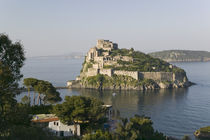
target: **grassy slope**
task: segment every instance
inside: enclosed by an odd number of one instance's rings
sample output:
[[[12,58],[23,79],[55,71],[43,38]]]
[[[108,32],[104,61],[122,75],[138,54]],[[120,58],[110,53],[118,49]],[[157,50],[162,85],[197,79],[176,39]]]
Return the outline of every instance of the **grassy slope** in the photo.
[[[125,49],[117,49],[119,50],[115,50],[111,51],[111,56],[113,57],[117,55],[125,56],[129,56],[133,58],[134,60],[134,62],[129,62],[123,61],[121,60],[117,62],[123,66],[105,66],[105,68],[113,68],[117,70],[137,71],[146,72],[160,72],[158,71],[165,72],[183,72],[185,71],[179,68],[175,67],[171,69],[169,66],[170,66],[170,64],[164,61],[157,58],[154,58],[149,55],[142,53],[142,52]],[[155,67],[155,69],[152,68]]]

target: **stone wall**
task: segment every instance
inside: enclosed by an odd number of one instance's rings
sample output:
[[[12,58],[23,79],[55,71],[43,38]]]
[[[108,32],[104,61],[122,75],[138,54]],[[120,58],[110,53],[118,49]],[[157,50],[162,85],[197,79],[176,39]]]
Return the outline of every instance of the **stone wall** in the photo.
[[[130,76],[137,80],[139,79],[139,72],[137,71],[125,71],[115,70],[117,71],[112,72],[117,75],[121,75]]]
[[[99,73],[99,69],[89,68],[88,69],[88,70],[85,74],[87,77],[94,76],[98,74]]]
[[[117,49],[118,47],[118,45],[117,44],[112,42],[108,40],[98,40],[97,43],[96,47],[99,49],[101,49],[101,48],[105,50],[111,51],[113,49]]]
[[[139,78],[142,79],[151,79],[157,81],[173,81],[174,79],[173,80],[174,77],[172,72],[140,72],[139,74]]]
[[[114,75],[112,74],[120,75],[129,76],[137,80],[142,79],[151,79],[155,81],[173,81],[171,82],[178,81],[185,82],[187,81],[186,77],[187,76],[182,73],[177,73],[175,74],[171,72],[146,72],[130,71],[113,70],[111,69],[99,69],[89,68],[87,72],[86,71],[85,76],[89,77],[90,76],[96,76],[98,74],[107,75],[111,77]]]
[[[111,69],[101,69],[100,68],[99,73],[103,75],[107,75],[111,77],[112,77],[113,73],[113,70]]]

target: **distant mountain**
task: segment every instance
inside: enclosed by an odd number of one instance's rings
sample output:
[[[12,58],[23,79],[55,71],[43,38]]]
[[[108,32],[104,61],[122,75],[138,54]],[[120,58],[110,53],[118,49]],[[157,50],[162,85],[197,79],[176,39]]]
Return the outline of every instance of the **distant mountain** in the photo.
[[[203,62],[210,61],[210,52],[206,51],[200,51],[184,50],[165,50],[167,51],[163,51],[157,52],[149,53],[150,56],[161,59],[168,62]]]

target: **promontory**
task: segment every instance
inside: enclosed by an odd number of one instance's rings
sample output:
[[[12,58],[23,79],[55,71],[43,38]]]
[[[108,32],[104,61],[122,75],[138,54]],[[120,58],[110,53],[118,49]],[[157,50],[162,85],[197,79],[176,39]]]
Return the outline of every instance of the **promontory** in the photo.
[[[70,88],[84,88],[104,90],[104,89],[123,90],[145,90],[149,89],[172,88],[176,88],[187,87],[191,85],[191,82],[189,82],[185,71],[182,69],[162,60],[150,56],[138,51],[135,51],[133,48],[129,49],[119,49],[117,44],[112,42],[108,40],[98,40],[96,46],[89,50],[86,56],[79,75],[76,80],[72,80],[67,82],[67,86]]]
[[[165,51],[161,51],[157,52],[149,53],[150,56],[161,59],[168,62],[205,62],[210,61],[210,52],[206,51],[202,51],[188,50],[167,50]]]

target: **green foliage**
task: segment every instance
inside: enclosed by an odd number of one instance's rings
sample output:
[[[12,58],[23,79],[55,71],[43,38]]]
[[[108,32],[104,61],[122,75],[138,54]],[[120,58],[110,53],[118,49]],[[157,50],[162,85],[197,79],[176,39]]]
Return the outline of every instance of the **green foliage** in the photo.
[[[59,140],[59,138],[52,136],[52,133],[51,133],[45,129],[44,131],[42,128],[34,126],[33,127],[31,126],[14,126],[12,129],[12,131],[8,137],[3,138],[3,139],[8,140],[30,140],[28,139],[33,140]]]
[[[30,105],[30,100],[28,96],[24,96],[21,100],[21,103],[28,105]]]
[[[88,78],[82,80],[83,84],[86,85],[93,86],[99,89],[105,89],[111,87],[117,87],[115,88],[130,86],[136,87],[140,86],[144,86],[157,85],[155,81],[151,79],[144,79],[140,81],[137,80],[129,76],[119,75],[113,75],[113,77],[108,77],[110,76],[104,75],[99,74],[95,76],[86,77]]]
[[[33,78],[27,78],[25,79],[24,80],[24,85],[28,87],[29,89],[32,88],[36,91],[33,93],[38,92],[39,94],[39,95],[37,99],[37,103],[40,99],[40,105],[42,100],[45,104],[53,104],[59,101],[61,101],[60,93],[56,91],[56,89],[50,82],[42,80],[40,80]],[[43,95],[43,97],[40,96]]]
[[[17,103],[14,97],[19,94],[18,87],[18,83],[21,78],[22,78],[22,73],[21,75],[20,70],[23,65],[25,60],[23,46],[18,42],[12,43],[12,42],[7,35],[1,34],[0,35],[0,127],[0,136],[5,135],[7,135],[10,130],[10,129],[13,124],[15,115],[18,119],[19,115],[20,114],[14,115],[19,108],[18,106],[16,109]]]
[[[104,104],[100,101],[93,98],[86,97],[80,96],[73,96],[71,97],[67,96],[66,95],[65,100],[62,104],[58,104],[53,107],[52,113],[56,114],[63,123],[68,124],[74,124],[76,123],[87,124],[90,130],[100,128],[101,126],[105,121],[105,108],[101,105]]]
[[[170,64],[164,61],[157,58],[154,58],[150,56],[138,51],[134,51],[133,49],[127,50],[129,49],[118,49],[116,50],[112,50],[110,56],[113,57],[118,55],[123,56],[129,56],[133,58],[135,60],[132,62],[124,61],[120,60],[119,59],[118,64],[120,64],[120,66],[104,66],[107,68],[112,68],[116,70],[136,71],[147,72],[160,72],[158,71],[165,72],[184,72],[184,70],[177,67],[169,68]]]
[[[135,115],[135,116],[129,119],[129,120],[126,118],[122,118],[120,122],[117,124],[117,128],[114,132],[110,133],[109,132],[100,130],[96,131],[96,133],[87,134],[83,136],[82,140],[166,140],[166,138],[163,134],[159,132],[154,130],[152,126],[152,122],[149,117]]]
[[[88,70],[88,68],[92,68],[92,65],[93,61],[92,63],[90,62],[86,63],[83,65],[83,67],[84,71],[87,72]]]
[[[107,131],[103,132],[102,130],[97,130],[96,133],[92,134],[87,134],[83,136],[82,140],[116,140],[112,137],[114,136]]]
[[[110,56],[113,56],[111,57],[119,55],[125,56],[128,56],[130,51],[131,50],[125,49],[114,49],[116,50],[112,50]]]
[[[116,130],[116,134],[117,139],[122,140],[165,140],[166,138],[163,134],[156,131],[155,132],[152,126],[152,122],[149,117],[135,115],[132,119],[131,117],[129,122],[128,119],[122,119],[120,123],[119,122]]]
[[[23,84],[28,88],[34,88],[37,84],[39,80],[34,78],[26,78],[23,80]]]
[[[154,80],[150,79],[143,79],[140,83],[140,85],[148,86],[152,85],[156,85],[156,82]]]
[[[39,105],[41,106],[36,105],[34,106],[30,106],[29,109],[29,114],[50,114],[53,107],[52,105]]]

